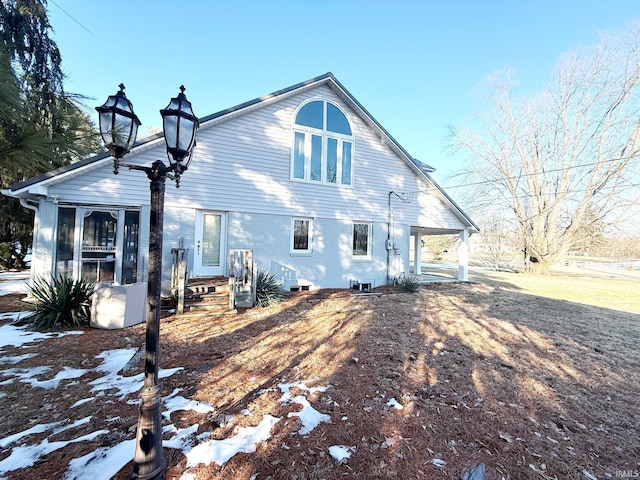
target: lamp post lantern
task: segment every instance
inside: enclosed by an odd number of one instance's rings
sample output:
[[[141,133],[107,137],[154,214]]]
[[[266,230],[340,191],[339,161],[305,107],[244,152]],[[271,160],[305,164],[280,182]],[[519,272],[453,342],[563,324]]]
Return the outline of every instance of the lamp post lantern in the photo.
[[[176,187],[180,186],[180,177],[189,167],[195,142],[195,134],[200,122],[193,113],[191,105],[184,94],[184,86],[180,87],[180,93],[160,112],[163,118],[164,135],[169,166],[158,159],[149,166],[121,163],[121,158],[129,152],[134,143],[140,121],[133,111],[133,107],[124,94],[124,85],[120,84],[120,91],[108,98],[104,105],[98,107],[100,132],[106,147],[114,159],[114,174],[118,174],[119,167],[143,171],[150,180],[150,222],[148,276],[148,307],[146,323],[144,383],[142,388],[132,473],[131,478],[140,479],[165,479],[165,462],[162,452],[162,435],[160,411],[161,387],[158,381],[159,335],[161,307],[162,246],[165,183],[168,177],[176,182]]]

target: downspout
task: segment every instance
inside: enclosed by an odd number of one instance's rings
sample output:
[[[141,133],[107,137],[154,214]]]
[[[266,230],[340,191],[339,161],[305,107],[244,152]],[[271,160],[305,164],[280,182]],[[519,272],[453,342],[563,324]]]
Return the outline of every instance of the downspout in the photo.
[[[394,248],[392,237],[393,223],[393,217],[391,205],[391,196],[394,195],[402,201],[404,201],[400,195],[394,191],[390,191],[388,195],[388,233],[385,247],[387,251],[387,284],[393,283],[394,279],[391,274],[391,252]]]
[[[23,198],[19,198],[20,205],[35,212],[34,217],[34,223],[32,237],[32,258],[31,265],[29,269],[29,283],[33,284],[34,268],[33,270],[34,260],[36,249],[36,223],[38,218],[37,213],[39,209],[38,204],[30,204],[28,199]],[[27,298],[31,296],[30,292]]]
[[[28,209],[30,209],[37,213],[38,210],[38,206],[36,205],[32,205],[28,203],[29,201],[28,199],[20,198],[19,199],[20,205]]]

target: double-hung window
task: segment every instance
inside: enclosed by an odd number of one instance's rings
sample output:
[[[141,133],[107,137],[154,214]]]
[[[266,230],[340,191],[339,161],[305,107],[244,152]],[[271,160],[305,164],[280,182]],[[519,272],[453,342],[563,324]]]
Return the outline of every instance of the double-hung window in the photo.
[[[314,100],[303,105],[298,111],[295,118],[291,175],[292,179],[314,183],[318,183],[349,186],[353,184],[353,133],[349,122],[345,114],[335,105],[327,101],[319,100]]]
[[[311,253],[313,241],[312,228],[313,230],[312,220],[308,218],[292,218],[291,252],[294,253]]]

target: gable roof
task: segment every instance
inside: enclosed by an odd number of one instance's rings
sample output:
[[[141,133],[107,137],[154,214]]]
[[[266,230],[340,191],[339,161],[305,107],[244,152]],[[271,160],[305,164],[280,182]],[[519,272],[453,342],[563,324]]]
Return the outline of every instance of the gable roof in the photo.
[[[434,168],[413,158],[337,79],[331,72],[327,73],[209,115],[200,119],[200,126],[220,122],[261,107],[266,104],[295,95],[303,91],[325,85],[345,101],[368,126],[377,132],[383,142],[402,159],[406,162],[411,169],[428,184],[433,185],[441,195],[443,200],[451,204],[464,222],[477,231],[478,227],[428,174],[435,172]],[[30,178],[24,181],[12,185],[6,190],[1,191],[6,195],[18,197],[28,193],[31,188],[61,176],[77,174],[86,169],[112,159],[107,151],[88,158]],[[163,131],[136,141],[131,151],[144,150],[163,138]]]

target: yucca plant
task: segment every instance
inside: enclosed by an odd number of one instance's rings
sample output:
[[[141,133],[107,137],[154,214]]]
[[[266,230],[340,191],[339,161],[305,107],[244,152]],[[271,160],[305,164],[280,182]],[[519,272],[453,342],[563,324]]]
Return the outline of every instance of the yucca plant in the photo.
[[[91,299],[93,292],[93,284],[81,280],[75,281],[71,278],[60,275],[52,278],[50,282],[43,277],[39,277],[34,280],[33,284],[28,287],[31,295],[35,300],[34,311],[24,319],[38,329],[54,329],[75,328],[87,326],[89,322],[91,307]]]
[[[406,292],[413,293],[417,292],[420,288],[419,278],[413,274],[408,276],[404,276],[399,279],[397,285],[399,289]]]
[[[256,306],[264,307],[278,303],[284,298],[284,291],[282,287],[282,282],[277,279],[275,274],[271,274],[266,270],[260,270],[257,275],[256,284]]]

